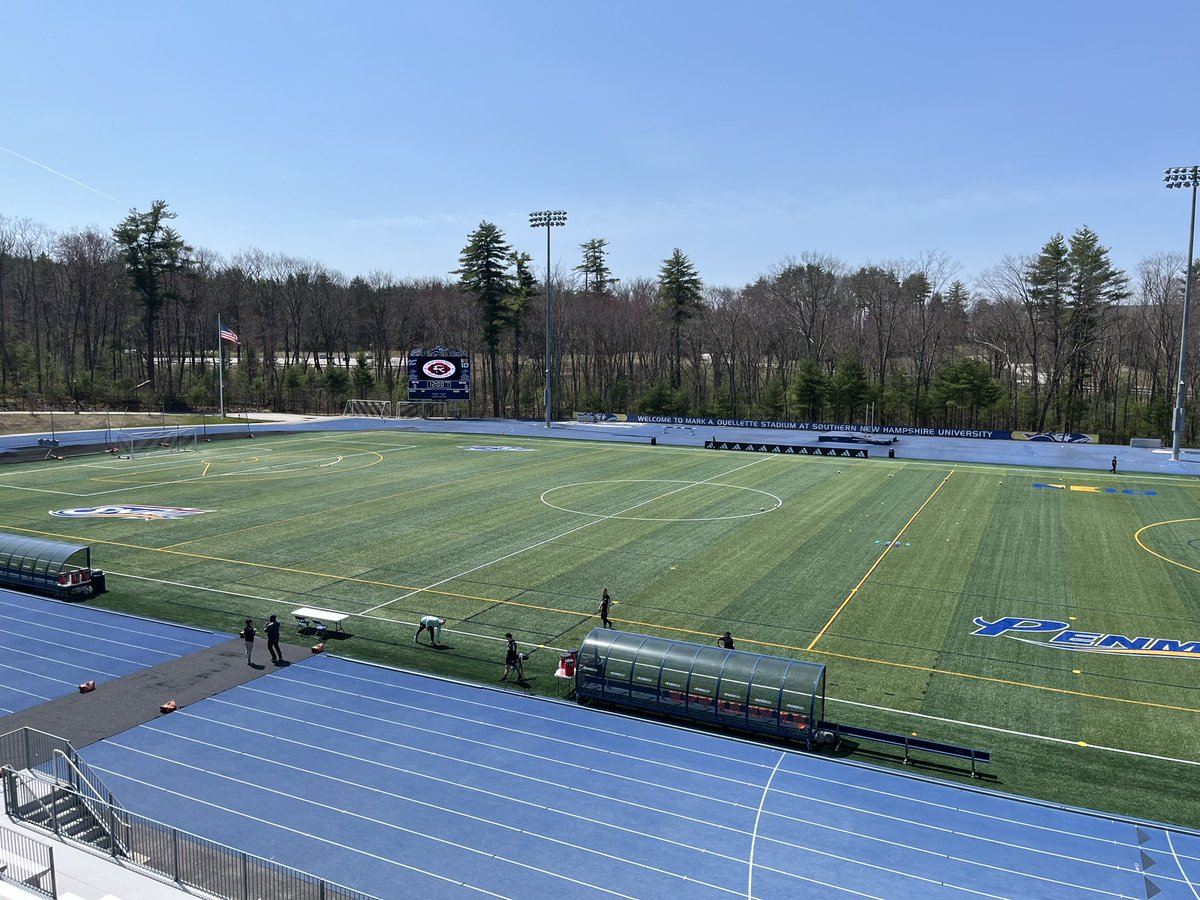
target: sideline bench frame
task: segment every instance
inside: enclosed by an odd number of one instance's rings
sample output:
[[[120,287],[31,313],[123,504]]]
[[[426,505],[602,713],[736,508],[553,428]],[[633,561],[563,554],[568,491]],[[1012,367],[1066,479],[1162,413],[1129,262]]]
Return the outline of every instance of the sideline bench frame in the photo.
[[[345,634],[342,623],[351,614],[315,608],[303,607],[291,611],[295,619],[297,629],[302,632],[310,628],[319,636],[324,636],[331,626],[335,632]]]
[[[818,728],[831,732],[835,738],[835,746],[845,737],[856,738],[904,748],[903,764],[907,765],[911,764],[910,754],[913,749],[969,761],[971,766],[970,776],[978,779],[977,764],[988,764],[991,760],[990,752],[978,749],[933,741],[908,735],[896,734],[829,722],[822,722]]]

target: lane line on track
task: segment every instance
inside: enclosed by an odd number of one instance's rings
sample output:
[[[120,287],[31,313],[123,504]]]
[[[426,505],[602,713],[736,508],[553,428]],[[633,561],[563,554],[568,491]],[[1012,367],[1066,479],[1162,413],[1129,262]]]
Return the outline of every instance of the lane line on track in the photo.
[[[763,787],[758,808],[756,813],[752,831],[748,859],[747,882],[746,896],[748,900],[753,900],[753,880],[755,849],[764,807],[775,777],[786,756],[781,753],[775,765],[772,769]]]

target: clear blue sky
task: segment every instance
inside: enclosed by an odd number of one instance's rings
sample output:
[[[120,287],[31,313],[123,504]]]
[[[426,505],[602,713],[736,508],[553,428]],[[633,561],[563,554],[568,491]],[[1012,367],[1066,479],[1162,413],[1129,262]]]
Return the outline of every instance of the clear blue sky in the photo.
[[[1200,165],[1200,62],[1195,2],[798,2],[518,2],[252,2],[140,3],[0,1],[4,93],[0,117],[0,213],[64,231],[94,225],[109,230],[129,211],[166,199],[185,240],[227,256],[251,247],[317,260],[350,276],[380,270],[399,276],[447,276],[477,224],[492,221],[545,271],[545,232],[527,227],[530,210],[565,208],[569,225],[554,231],[554,266],[575,266],[585,240],[605,238],[616,277],[654,277],[675,246],[689,255],[705,283],[740,287],[789,257],[819,251],[855,266],[939,251],[958,263],[966,282],[1007,255],[1035,253],[1051,235],[1089,225],[1130,273],[1146,254],[1187,251],[1188,194],[1161,186],[1165,166]]]

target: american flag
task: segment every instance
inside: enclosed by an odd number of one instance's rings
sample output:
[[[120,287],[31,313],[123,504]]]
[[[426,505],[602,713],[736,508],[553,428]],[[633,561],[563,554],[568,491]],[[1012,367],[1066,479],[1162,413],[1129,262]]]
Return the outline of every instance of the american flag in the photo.
[[[242,344],[237,334],[227,327],[221,327],[220,332],[220,339],[231,342],[237,345]]]

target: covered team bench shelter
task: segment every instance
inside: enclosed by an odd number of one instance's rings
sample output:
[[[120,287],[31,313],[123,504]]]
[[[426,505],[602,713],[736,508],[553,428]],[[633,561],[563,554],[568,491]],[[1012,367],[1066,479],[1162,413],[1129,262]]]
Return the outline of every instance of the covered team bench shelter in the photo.
[[[0,533],[0,586],[12,587],[24,590],[50,594],[60,598],[93,593],[93,573],[90,560],[90,547],[4,533]],[[102,589],[98,580],[95,586],[97,592]],[[94,573],[101,578],[103,573]]]
[[[803,740],[811,750],[816,731],[824,716],[825,694],[825,666],[821,664],[606,629],[597,627],[590,632],[578,653],[575,674],[576,699],[600,701],[771,736]]]

